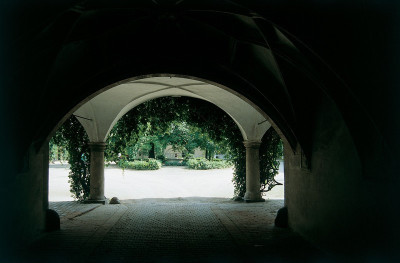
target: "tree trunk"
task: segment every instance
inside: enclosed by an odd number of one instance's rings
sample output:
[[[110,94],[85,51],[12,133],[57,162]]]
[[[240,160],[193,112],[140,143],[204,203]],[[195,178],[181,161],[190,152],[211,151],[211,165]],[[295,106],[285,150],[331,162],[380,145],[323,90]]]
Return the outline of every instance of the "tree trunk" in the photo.
[[[155,159],[155,147],[154,143],[151,143],[151,148],[149,152],[149,158],[151,158]]]

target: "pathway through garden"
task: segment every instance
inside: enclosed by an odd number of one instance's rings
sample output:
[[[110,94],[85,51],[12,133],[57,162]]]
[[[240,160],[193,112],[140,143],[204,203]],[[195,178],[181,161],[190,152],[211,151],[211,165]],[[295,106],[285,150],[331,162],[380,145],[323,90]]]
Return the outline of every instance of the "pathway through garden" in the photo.
[[[122,200],[129,199],[158,198],[193,197],[204,197],[231,198],[234,194],[234,187],[232,181],[233,168],[208,170],[191,170],[184,167],[163,167],[159,170],[151,171],[123,170],[115,165],[109,165],[105,170],[105,196],[110,199],[115,196]],[[49,165],[49,201],[72,201],[73,199],[69,191],[68,175],[69,171],[69,165],[57,163]],[[283,199],[283,186],[276,186],[272,191],[268,192],[264,198],[269,199]],[[276,178],[278,181],[283,183],[283,168],[281,168],[280,173]]]

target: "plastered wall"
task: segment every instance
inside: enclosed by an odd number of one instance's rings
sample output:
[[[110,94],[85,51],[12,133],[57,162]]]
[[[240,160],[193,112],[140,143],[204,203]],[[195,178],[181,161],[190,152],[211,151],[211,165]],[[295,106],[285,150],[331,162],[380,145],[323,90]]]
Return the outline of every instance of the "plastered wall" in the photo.
[[[368,177],[368,173],[363,168],[350,134],[342,118],[334,104],[325,98],[320,105],[313,129],[313,137],[312,156],[310,162],[306,160],[299,145],[294,153],[289,147],[285,147],[285,200],[289,213],[289,223],[291,228],[316,245],[327,251],[338,253],[339,255],[360,257],[364,259],[386,257],[391,258],[397,256],[398,228],[394,222],[398,214],[393,204],[390,192],[397,188],[398,184],[392,184]],[[371,147],[371,155],[376,154]],[[375,141],[376,137],[370,140]]]
[[[2,229],[3,231],[1,239],[2,243],[1,249],[2,259],[6,260],[9,257],[14,257],[19,254],[19,249],[23,248],[42,235],[45,227],[45,210],[48,204],[47,198],[48,176],[48,162],[49,158],[47,145],[39,150],[32,146],[25,158],[22,170],[14,177],[9,178],[7,184],[6,193],[2,197],[3,208],[2,217]]]

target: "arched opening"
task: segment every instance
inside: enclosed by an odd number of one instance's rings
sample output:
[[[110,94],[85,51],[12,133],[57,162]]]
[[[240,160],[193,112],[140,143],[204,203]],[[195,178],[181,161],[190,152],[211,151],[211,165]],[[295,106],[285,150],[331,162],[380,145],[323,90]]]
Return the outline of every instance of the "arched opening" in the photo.
[[[73,113],[83,126],[90,139],[91,143],[97,143],[104,144],[111,129],[120,118],[131,109],[144,102],[149,100],[167,96],[174,97],[186,96],[210,102],[228,114],[234,121],[240,130],[245,145],[249,145],[249,149],[255,149],[255,157],[252,153],[248,158],[248,166],[246,171],[250,174],[254,173],[254,179],[249,178],[252,190],[247,189],[248,194],[250,201],[262,200],[261,196],[257,193],[252,194],[251,191],[256,192],[260,187],[259,181],[260,173],[258,153],[258,148],[265,133],[271,126],[268,116],[252,103],[243,96],[221,85],[186,76],[180,76],[163,74],[158,76],[154,75],[150,77],[146,76],[128,80],[109,87],[101,93],[92,98],[88,99]],[[283,169],[281,169],[280,183],[283,183]],[[101,175],[103,184],[103,191],[101,195],[104,195],[104,174]],[[101,166],[98,170],[105,170]],[[268,191],[268,187],[263,190]],[[255,194],[255,198],[250,196]]]
[[[232,249],[236,245],[232,245],[228,252],[222,249],[217,241],[213,240],[214,237],[221,238],[225,235],[221,233],[221,228],[232,227],[227,219],[227,215],[240,220],[246,219],[250,215],[254,218],[259,218],[259,226],[266,224],[272,226],[277,209],[283,205],[283,202],[279,203],[279,207],[275,204],[268,209],[258,206],[253,205],[242,208],[233,208],[232,202],[228,204],[228,208],[218,208],[218,203],[211,204],[204,201],[202,204],[194,203],[191,205],[179,203],[181,199],[168,199],[165,201],[151,204],[144,202],[138,202],[130,204],[123,204],[129,208],[120,210],[112,211],[125,226],[130,226],[134,223],[137,224],[137,228],[147,229],[147,225],[152,225],[152,219],[171,228],[169,224],[173,224],[177,226],[188,230],[178,229],[179,233],[188,236],[190,241],[196,235],[196,245],[188,245],[183,249],[175,247],[169,248],[172,253],[178,253],[177,248],[179,251],[179,257],[186,257],[194,252],[198,245],[203,247],[198,251],[207,251],[207,257],[216,258],[221,256],[225,258],[232,257],[237,254],[243,258],[242,252],[238,253]],[[163,87],[161,93],[157,90],[150,93],[151,87],[146,87],[142,89],[148,93],[143,96],[141,93],[132,95],[132,90],[137,82],[129,85],[115,87],[124,88],[129,93],[116,93],[116,97],[126,99],[128,107],[121,102],[119,112],[116,108],[111,108],[116,114],[113,120],[108,116],[104,119],[100,118],[107,113],[107,106],[115,107],[116,100],[101,96],[102,94],[107,95],[106,91],[89,100],[73,113],[86,129],[93,143],[98,143],[100,138],[100,144],[104,143],[108,133],[119,117],[120,118],[124,115],[120,112],[127,112],[132,108],[138,105],[135,95],[142,103],[146,101],[142,98],[147,95],[147,100],[159,98],[167,96],[186,96],[195,97],[192,90],[190,94],[186,89],[177,89],[174,85],[170,91]],[[233,125],[237,125],[241,136],[240,141],[244,141],[243,149],[252,151],[247,156],[252,161],[259,161],[258,152],[260,142],[264,135],[271,125],[266,119],[266,115],[242,97],[228,91],[219,93],[220,90],[212,90],[203,94],[214,94],[208,101],[210,101],[224,109],[234,121]],[[185,224],[193,224],[191,217],[194,215],[209,220],[206,225],[214,229],[214,235],[204,228],[204,222],[196,221],[196,230],[187,227]],[[160,237],[158,233],[152,233],[158,237],[158,242],[171,242],[171,239],[183,247],[185,240],[180,237],[174,239],[174,236]],[[155,79],[141,79],[139,83],[144,86],[153,85],[159,88],[160,82],[155,83]],[[149,231],[141,230],[134,234],[145,240],[150,236]],[[90,226],[90,220],[85,219],[85,215],[80,215],[69,219],[74,220],[81,220]],[[87,231],[91,227],[84,228],[82,225],[76,224],[71,232],[78,231]],[[158,249],[148,250],[164,259],[165,255]],[[199,89],[204,88],[206,92],[209,84],[201,83],[198,85],[192,85]],[[94,220],[100,220],[101,215],[96,213],[97,210],[93,210],[92,214]],[[153,209],[156,204],[155,215],[149,216],[144,213],[147,211]],[[234,242],[242,242],[237,234],[233,232],[229,232],[230,235],[234,235]],[[250,183],[259,182],[259,166],[258,168],[258,178],[253,179]],[[135,219],[126,219],[132,216],[131,211],[135,211]],[[260,184],[257,185],[258,194],[261,198]],[[196,234],[199,229],[208,235]],[[203,100],[205,99],[196,93],[196,98]],[[101,257],[102,252],[93,256],[97,258]],[[119,233],[121,239],[126,238],[123,233]],[[257,175],[253,169],[250,169],[250,173]],[[170,80],[174,78],[167,77],[162,80]],[[71,224],[68,220],[66,226],[69,228]],[[115,243],[111,243],[112,250],[114,250]],[[96,206],[92,204],[89,209],[91,210]],[[199,215],[196,209],[202,209]],[[143,224],[143,220],[148,220],[148,223]],[[183,81],[183,78],[177,78],[178,81]],[[228,239],[224,241],[228,243],[232,241]],[[100,136],[106,134],[103,140]],[[98,243],[100,247],[104,245],[103,243]],[[229,98],[233,94],[237,97]],[[219,98],[216,94],[222,94]],[[107,91],[112,91],[112,87]],[[253,202],[258,200],[248,200]],[[105,120],[109,121],[107,125]],[[129,241],[125,244],[131,244]],[[215,248],[218,252],[212,250]],[[102,105],[101,102],[107,103]],[[218,102],[220,98],[222,102]],[[107,187],[107,183],[103,186]],[[138,231],[135,227],[134,231]]]
[[[144,76],[131,81],[127,81],[121,84],[114,85],[93,98],[86,102],[73,113],[85,118],[78,118],[87,132],[91,141],[104,141],[114,124],[128,111],[141,103],[154,98],[169,96],[187,96],[202,99],[211,102],[226,112],[237,124],[242,134],[244,140],[260,140],[265,131],[271,127],[270,118],[253,103],[238,93],[221,85],[188,76],[162,74],[159,76],[155,75],[151,77]]]
[[[28,6],[18,2],[3,10],[9,15],[3,16],[8,27],[4,55],[7,72],[2,75],[7,91],[1,90],[6,127],[2,145],[7,168],[3,173],[2,195],[8,197],[10,210],[2,219],[2,236],[9,247],[16,248],[35,239],[44,228],[46,202],[46,152],[42,146],[50,132],[64,116],[69,116],[85,103],[85,97],[93,98],[113,83],[132,77],[156,73],[181,74],[220,83],[246,96],[274,120],[289,143],[285,149],[287,189],[290,194],[285,199],[288,209],[290,226],[304,237],[329,250],[350,253],[377,251],[377,255],[382,255],[388,250],[398,251],[397,203],[392,201],[399,187],[397,167],[398,124],[396,55],[398,37],[396,4],[383,4],[367,0],[360,4],[341,1],[304,1],[308,3],[291,4],[287,1],[218,1],[217,5],[210,1],[64,1],[58,6],[37,2]],[[371,228],[371,224],[383,227]]]

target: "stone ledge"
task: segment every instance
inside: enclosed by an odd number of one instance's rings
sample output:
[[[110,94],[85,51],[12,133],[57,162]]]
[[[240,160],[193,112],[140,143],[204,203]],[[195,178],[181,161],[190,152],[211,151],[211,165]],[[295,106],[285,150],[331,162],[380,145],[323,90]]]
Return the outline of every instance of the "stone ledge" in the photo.
[[[92,200],[91,199],[83,201],[84,204],[101,204],[105,205],[106,204],[106,200],[105,199],[103,200]]]
[[[265,199],[261,198],[262,199],[257,199],[253,200],[249,199],[244,199],[244,202],[249,203],[261,202],[265,202]]]

